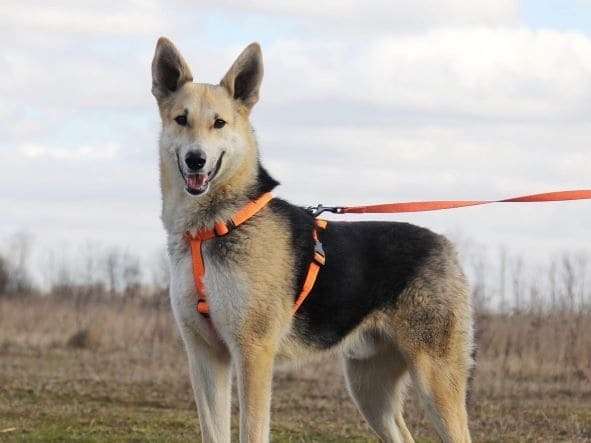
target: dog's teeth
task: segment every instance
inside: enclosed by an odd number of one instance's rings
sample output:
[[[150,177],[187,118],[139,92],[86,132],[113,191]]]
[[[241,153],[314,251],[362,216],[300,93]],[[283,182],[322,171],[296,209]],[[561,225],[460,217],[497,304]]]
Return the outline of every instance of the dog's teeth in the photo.
[[[187,183],[189,187],[196,189],[202,188],[208,181],[208,176],[204,174],[200,174],[200,175],[191,176],[187,178]]]
[[[197,233],[197,229],[195,228],[193,228],[189,230],[189,232],[191,236],[192,237],[196,237]]]

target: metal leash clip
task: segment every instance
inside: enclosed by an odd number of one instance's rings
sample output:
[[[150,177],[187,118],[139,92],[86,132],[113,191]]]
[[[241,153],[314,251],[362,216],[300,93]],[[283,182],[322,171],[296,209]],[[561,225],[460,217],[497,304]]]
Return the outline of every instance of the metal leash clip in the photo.
[[[316,205],[318,206],[311,206],[305,207],[305,210],[309,212],[313,217],[317,217],[323,213],[325,212],[329,212],[333,213],[340,214],[344,213],[344,209],[343,207],[331,206],[324,206],[321,204]]]

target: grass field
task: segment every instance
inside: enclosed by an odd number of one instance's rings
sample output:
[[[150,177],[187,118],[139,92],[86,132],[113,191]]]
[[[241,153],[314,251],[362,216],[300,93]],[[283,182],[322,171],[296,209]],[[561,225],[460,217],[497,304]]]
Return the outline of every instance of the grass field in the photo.
[[[0,441],[198,441],[197,417],[192,398],[184,352],[178,339],[168,310],[127,303],[77,304],[43,299],[0,300]],[[480,317],[478,324],[479,352],[469,407],[473,437],[476,442],[495,441],[591,442],[591,315],[525,315]],[[376,441],[348,398],[337,362],[311,364],[301,369],[277,368],[272,415],[273,442],[369,442]],[[405,415],[417,442],[437,441],[410,391]]]

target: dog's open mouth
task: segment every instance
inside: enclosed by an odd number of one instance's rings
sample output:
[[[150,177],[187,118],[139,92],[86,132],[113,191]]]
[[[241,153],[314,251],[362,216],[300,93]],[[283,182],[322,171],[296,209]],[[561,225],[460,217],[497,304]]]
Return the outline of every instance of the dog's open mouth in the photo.
[[[193,173],[185,174],[180,166],[180,161],[179,164],[179,170],[185,181],[185,188],[188,193],[195,196],[203,194],[208,190],[210,182],[215,178],[220,169],[225,151],[222,152],[213,169],[208,173]]]
[[[190,175],[186,177],[186,188],[189,193],[193,195],[197,195],[202,193],[206,191],[209,185],[209,174],[197,174],[195,175]]]

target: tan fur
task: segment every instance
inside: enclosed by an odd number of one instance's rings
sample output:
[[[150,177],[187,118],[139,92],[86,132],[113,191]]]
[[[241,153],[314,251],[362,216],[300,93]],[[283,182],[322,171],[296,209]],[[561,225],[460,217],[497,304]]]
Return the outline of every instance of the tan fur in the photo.
[[[252,292],[252,297],[250,301],[248,320],[243,331],[244,339],[248,340],[251,336],[254,340],[259,340],[269,334],[282,334],[287,328],[291,319],[292,304],[288,298],[276,296],[279,294],[289,294],[294,292],[291,275],[295,266],[293,254],[290,246],[291,238],[281,220],[267,209],[262,212],[260,219],[245,229],[245,235],[249,238],[248,245],[248,254],[252,259],[244,261],[243,268],[251,280],[249,285]]]
[[[466,383],[471,364],[472,335],[469,296],[452,247],[442,238],[442,254],[427,262],[400,296],[396,307],[372,313],[333,349],[320,351],[303,342],[292,330],[293,306],[295,260],[289,231],[281,217],[266,207],[235,232],[232,249],[223,262],[218,261],[216,240],[207,241],[202,249],[206,268],[205,282],[211,314],[211,323],[193,312],[196,295],[192,277],[190,254],[184,239],[184,232],[212,227],[215,222],[227,220],[247,202],[246,192],[256,179],[258,149],[249,120],[249,112],[258,99],[262,72],[262,60],[259,45],[250,45],[237,59],[219,85],[191,83],[192,74],[183,58],[168,40],[160,39],[153,64],[153,90],[158,102],[162,124],[160,147],[161,186],[163,201],[162,217],[167,233],[172,267],[171,305],[188,353],[191,378],[204,441],[228,443],[230,439],[230,366],[236,369],[240,404],[240,442],[267,442],[269,438],[271,389],[274,364],[278,360],[301,361],[315,357],[340,356],[343,360],[349,390],[361,412],[377,435],[385,442],[413,442],[402,415],[406,382],[411,378],[442,441],[470,442],[465,405]],[[225,152],[224,162],[206,194],[197,198],[187,194],[177,160],[178,153],[197,146],[208,154],[209,168]],[[228,122],[223,132],[212,127],[217,117]],[[189,125],[179,127],[174,118],[186,114]],[[235,85],[246,73],[251,76],[246,83]],[[443,273],[431,275],[433,269],[445,269]]]

